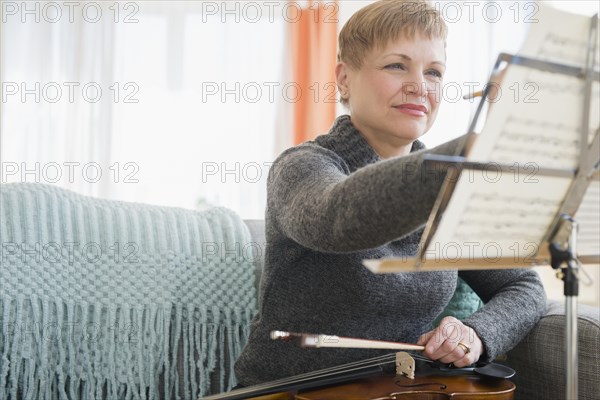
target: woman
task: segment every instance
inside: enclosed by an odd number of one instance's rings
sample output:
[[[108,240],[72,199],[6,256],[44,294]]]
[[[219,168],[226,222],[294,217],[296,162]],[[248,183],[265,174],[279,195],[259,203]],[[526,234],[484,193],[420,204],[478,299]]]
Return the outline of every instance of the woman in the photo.
[[[362,260],[415,254],[427,219],[442,183],[443,171],[428,170],[422,162],[424,154],[459,154],[469,137],[462,137],[427,151],[418,139],[429,130],[437,114],[445,65],[445,41],[447,29],[439,14],[424,1],[394,1],[384,0],[365,7],[352,16],[340,33],[336,78],[342,100],[349,108],[351,115],[338,118],[329,133],[286,151],[279,156],[269,173],[266,218],[267,247],[259,301],[259,311],[252,324],[250,338],[235,367],[238,381],[245,386],[381,355],[382,351],[358,349],[309,349],[270,339],[269,331],[280,330],[425,344],[424,356],[462,367],[481,359],[491,360],[516,345],[535,324],[545,310],[545,293],[536,273],[528,270],[451,271],[374,275],[362,266]],[[459,275],[479,294],[486,305],[463,322],[447,316],[435,330],[431,324],[443,310],[453,294]]]

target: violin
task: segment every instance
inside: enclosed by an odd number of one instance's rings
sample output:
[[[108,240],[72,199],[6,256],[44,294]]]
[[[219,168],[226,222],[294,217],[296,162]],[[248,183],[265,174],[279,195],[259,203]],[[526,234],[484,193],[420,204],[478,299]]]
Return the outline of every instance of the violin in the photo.
[[[432,399],[458,399],[462,400],[489,399],[507,400],[513,398],[515,386],[512,382],[506,379],[491,379],[471,374],[458,375],[429,371],[425,373],[419,373],[413,380],[403,376],[385,374],[381,376],[361,379],[348,383],[325,388],[301,392],[287,399],[302,400],[387,400]]]
[[[232,391],[217,395],[205,397],[204,400],[232,400],[243,399],[266,400],[390,400],[437,399],[477,400],[484,399],[505,400],[513,399],[515,384],[508,379],[514,375],[515,371],[503,365],[491,363],[480,363],[473,367],[465,368],[457,368],[439,363],[419,355],[400,352],[383,356],[299,375]],[[271,338],[289,341],[299,338],[301,346],[320,347],[368,347],[416,350],[423,347],[411,344],[356,339],[325,335],[298,334],[276,331],[271,334]],[[396,370],[388,368],[395,363]]]

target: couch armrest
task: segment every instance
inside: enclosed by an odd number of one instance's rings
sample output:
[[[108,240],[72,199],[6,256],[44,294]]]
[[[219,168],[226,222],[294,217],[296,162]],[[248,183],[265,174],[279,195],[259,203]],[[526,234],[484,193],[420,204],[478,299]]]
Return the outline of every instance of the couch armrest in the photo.
[[[74,399],[186,399],[228,389],[235,384],[233,365],[247,339],[250,321],[256,310],[255,270],[244,257],[251,248],[240,246],[252,242],[249,231],[237,214],[221,206],[200,212],[183,209],[92,198],[51,185],[16,183],[2,185],[0,192],[0,240],[3,252],[0,264],[0,399],[28,399],[65,398]]]
[[[508,364],[517,371],[516,379],[517,389],[515,399],[565,399],[566,370],[565,351],[565,322],[564,303],[552,300],[548,305],[547,313],[532,330],[523,341],[508,353]],[[578,309],[578,367],[579,399],[600,399],[600,330],[600,308],[579,304]]]

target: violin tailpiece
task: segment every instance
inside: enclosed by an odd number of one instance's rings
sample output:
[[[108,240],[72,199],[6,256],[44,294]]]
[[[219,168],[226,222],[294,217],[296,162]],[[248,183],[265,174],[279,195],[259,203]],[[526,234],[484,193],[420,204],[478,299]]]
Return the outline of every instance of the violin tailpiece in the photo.
[[[413,357],[409,354],[405,352],[397,352],[396,355],[396,374],[398,375],[405,376],[410,379],[415,379],[415,361]]]

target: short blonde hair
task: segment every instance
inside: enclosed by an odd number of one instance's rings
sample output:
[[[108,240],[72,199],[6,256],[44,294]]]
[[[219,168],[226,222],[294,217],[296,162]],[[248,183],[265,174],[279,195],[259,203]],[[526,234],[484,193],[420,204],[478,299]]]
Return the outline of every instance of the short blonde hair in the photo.
[[[376,47],[385,47],[390,41],[403,37],[410,39],[414,38],[416,34],[421,34],[430,39],[446,39],[447,33],[447,27],[439,12],[426,0],[380,0],[361,9],[350,17],[340,32],[338,40],[339,49],[338,56],[338,62],[345,62],[355,69],[360,69],[367,53]]]

